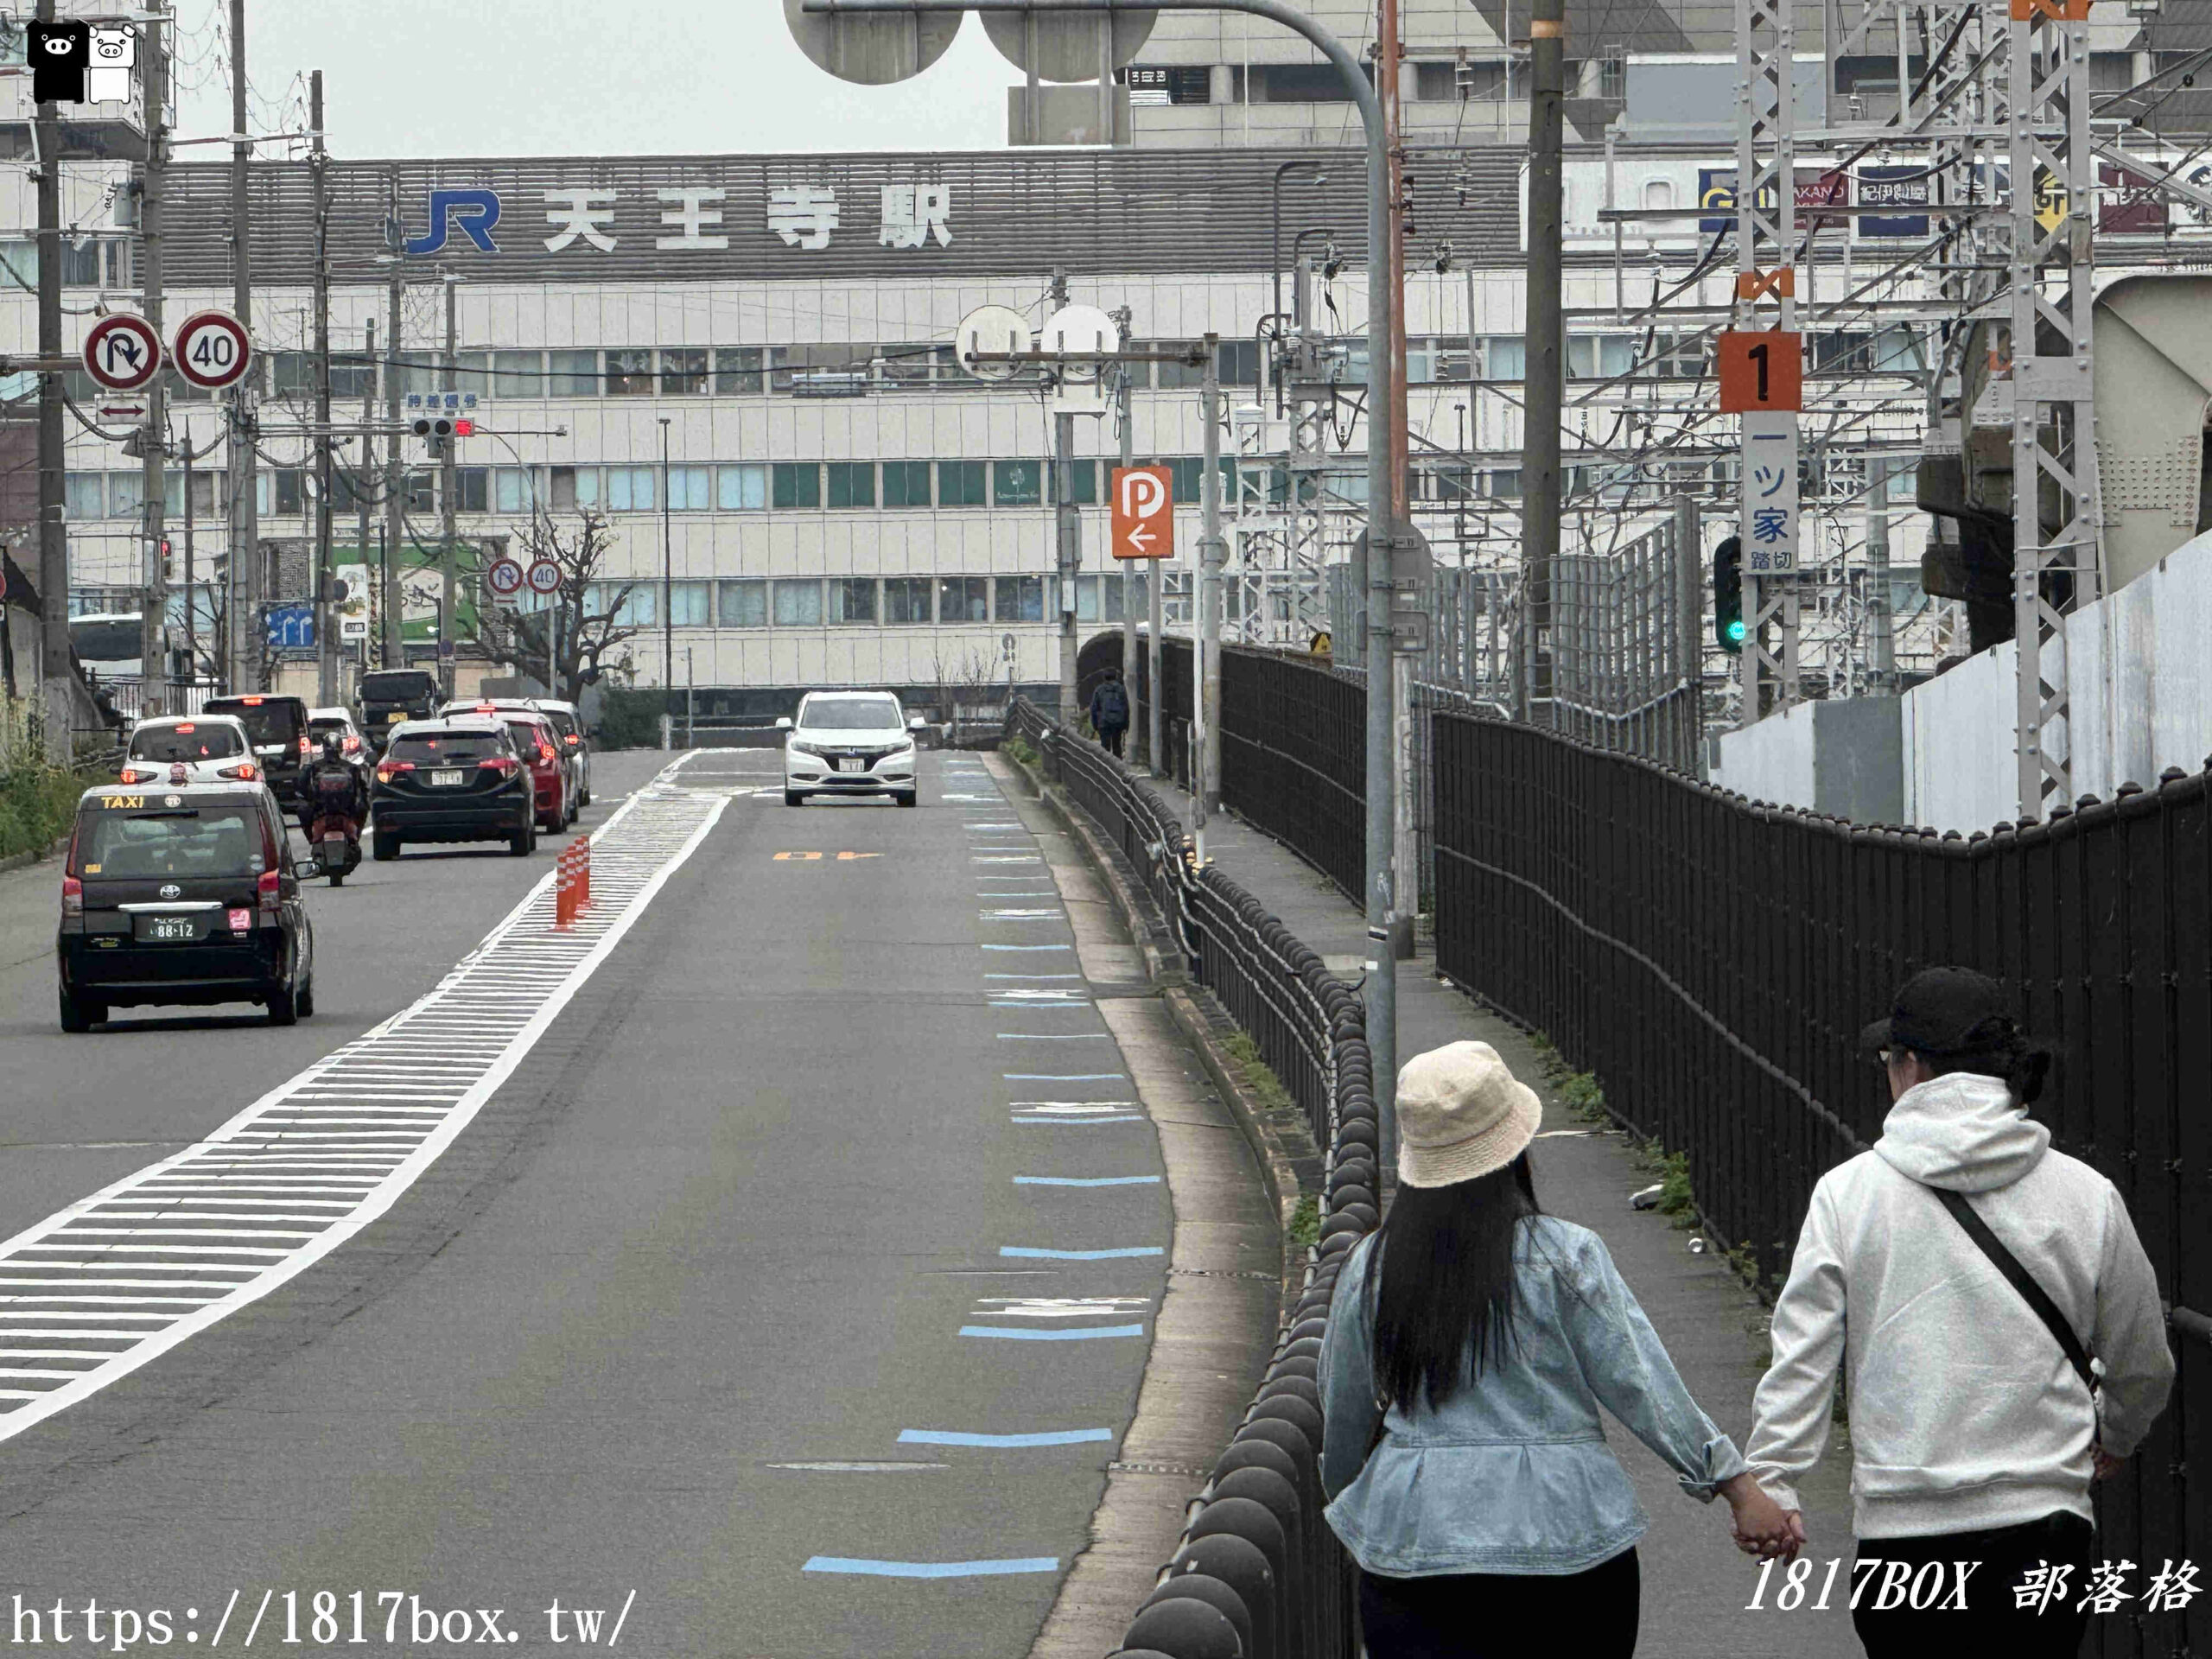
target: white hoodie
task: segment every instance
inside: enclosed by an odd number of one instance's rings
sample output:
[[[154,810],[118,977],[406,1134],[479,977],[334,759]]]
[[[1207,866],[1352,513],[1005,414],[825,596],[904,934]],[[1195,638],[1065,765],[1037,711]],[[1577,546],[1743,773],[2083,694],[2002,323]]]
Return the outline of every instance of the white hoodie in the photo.
[[[1747,1466],[1785,1510],[1801,1507],[1792,1485],[1819,1459],[1827,1437],[1837,1360],[1847,1367],[1857,1536],[1878,1539],[2008,1527],[2062,1510],[2094,1519],[2088,1495],[2094,1447],[2129,1456],[2164,1404],[2175,1374],[2156,1278],[2113,1184],[2080,1160],[2050,1148],[2050,1131],[2024,1115],[1999,1078],[1955,1072],[1915,1086],[1896,1101],[1876,1146],[1827,1173],[1818,1183],[1772,1322],[1773,1362],[1758,1390]],[[2103,1366],[2101,1434],[2089,1395],[2053,1334],[1926,1186],[1967,1193],[1984,1221],[2037,1281]]]

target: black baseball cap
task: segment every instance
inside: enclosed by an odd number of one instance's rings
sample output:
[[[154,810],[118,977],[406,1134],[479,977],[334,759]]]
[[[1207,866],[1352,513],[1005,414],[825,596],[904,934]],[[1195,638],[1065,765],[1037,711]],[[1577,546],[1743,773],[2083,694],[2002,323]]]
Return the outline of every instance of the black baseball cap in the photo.
[[[1965,1052],[1983,1046],[1993,1034],[1989,1022],[2008,1020],[2010,1012],[2005,993],[1994,980],[1966,968],[1947,966],[1926,969],[1909,978],[1896,993],[1889,1015],[1866,1027],[1861,1034],[1861,1046],[1866,1050],[1905,1049],[1938,1056]]]

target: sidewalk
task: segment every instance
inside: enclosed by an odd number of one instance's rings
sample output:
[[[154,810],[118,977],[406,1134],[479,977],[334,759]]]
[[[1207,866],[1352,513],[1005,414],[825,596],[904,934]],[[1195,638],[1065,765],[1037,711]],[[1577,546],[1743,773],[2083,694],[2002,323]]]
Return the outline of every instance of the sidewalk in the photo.
[[[1599,1233],[1696,1400],[1741,1449],[1748,1442],[1753,1394],[1769,1358],[1762,1304],[1737,1279],[1716,1249],[1693,1255],[1686,1233],[1654,1211],[1632,1211],[1628,1197],[1653,1179],[1640,1171],[1622,1132],[1588,1132],[1558,1101],[1529,1036],[1436,978],[1433,946],[1424,944],[1415,958],[1398,964],[1400,1059],[1458,1039],[1488,1041],[1545,1100],[1545,1125],[1531,1154],[1537,1192],[1544,1209]],[[1808,1659],[1858,1659],[1862,1651],[1848,1619],[1852,1540],[1848,1455],[1840,1426],[1825,1457],[1800,1487],[1809,1542],[1800,1560],[1814,1563],[1803,1601],[1816,1601],[1831,1560],[1841,1558],[1827,1611],[1773,1610],[1784,1568],[1772,1570],[1760,1611],[1745,1609],[1758,1587],[1759,1565],[1732,1544],[1725,1501],[1704,1507],[1682,1495],[1671,1471],[1630,1434],[1609,1421],[1608,1439],[1653,1522],[1638,1546],[1643,1589],[1639,1659],[1767,1659],[1785,1653]],[[1247,889],[1348,982],[1358,979],[1367,945],[1364,917],[1318,871],[1233,815],[1211,818],[1206,830],[1209,859]],[[1188,797],[1166,780],[1147,779],[1187,822]]]

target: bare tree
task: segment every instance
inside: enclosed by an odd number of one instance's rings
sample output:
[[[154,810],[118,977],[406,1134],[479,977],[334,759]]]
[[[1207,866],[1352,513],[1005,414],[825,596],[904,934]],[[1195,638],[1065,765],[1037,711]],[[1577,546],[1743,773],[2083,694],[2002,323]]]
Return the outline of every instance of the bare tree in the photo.
[[[622,668],[622,661],[609,659],[641,630],[621,619],[637,582],[623,580],[595,610],[586,606],[589,590],[594,584],[609,584],[602,570],[613,541],[607,521],[597,512],[587,512],[567,531],[541,507],[518,531],[515,556],[526,566],[543,560],[556,566],[561,578],[549,604],[529,612],[493,606],[481,615],[484,638],[495,654],[537,672],[558,698],[575,702],[583,688]]]
[[[933,644],[933,677],[937,683],[938,704],[949,732],[957,741],[962,707],[990,706],[1000,698],[1001,683],[997,677],[997,659],[982,648],[970,645],[948,662],[941,645]]]

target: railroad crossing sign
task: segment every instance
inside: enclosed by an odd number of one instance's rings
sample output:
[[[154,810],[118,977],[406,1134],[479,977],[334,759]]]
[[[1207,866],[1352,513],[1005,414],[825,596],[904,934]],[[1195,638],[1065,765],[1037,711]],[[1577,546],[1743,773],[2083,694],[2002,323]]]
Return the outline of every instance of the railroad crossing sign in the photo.
[[[160,337],[147,319],[134,314],[118,314],[101,318],[86,333],[82,352],[83,361],[92,379],[102,387],[117,391],[133,391],[151,382],[162,362]]]
[[[519,592],[524,582],[524,569],[519,563],[511,558],[502,557],[492,563],[486,572],[486,582],[493,593],[502,599],[510,599]]]
[[[1802,336],[1796,332],[1725,330],[1718,336],[1717,358],[1720,412],[1738,414],[1767,411],[1801,411],[1802,402]]]
[[[561,572],[557,562],[542,558],[532,562],[526,573],[526,582],[533,593],[549,596],[557,591],[561,584]]]
[[[1172,470],[1165,466],[1114,467],[1111,472],[1111,556],[1117,559],[1163,559],[1173,556],[1174,546]]]
[[[237,383],[246,372],[251,355],[246,331],[236,317],[223,310],[209,309],[188,316],[178,327],[174,340],[174,357],[180,372],[190,383],[206,390],[220,390]]]

